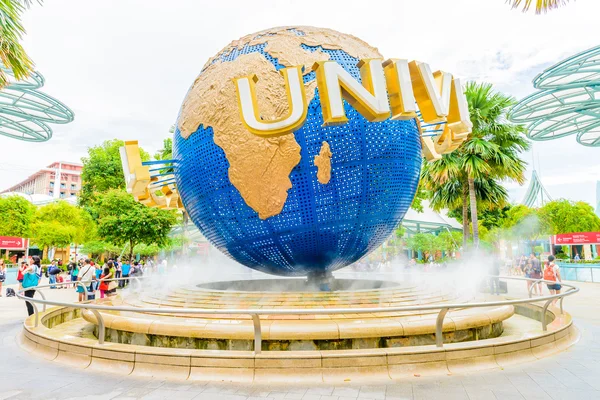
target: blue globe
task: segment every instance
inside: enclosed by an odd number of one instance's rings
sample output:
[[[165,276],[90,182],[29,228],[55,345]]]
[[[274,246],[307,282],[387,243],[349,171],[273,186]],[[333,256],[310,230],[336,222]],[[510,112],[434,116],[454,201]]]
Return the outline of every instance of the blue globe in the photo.
[[[415,120],[369,122],[347,103],[345,107],[349,123],[337,126],[324,127],[318,88],[309,106],[306,124],[293,134],[300,147],[301,160],[290,173],[291,187],[282,210],[279,214],[262,220],[244,200],[228,176],[229,162],[223,150],[215,144],[213,127],[201,125],[186,140],[177,127],[174,134],[173,151],[176,164],[175,176],[182,202],[191,219],[209,241],[222,252],[247,267],[275,275],[292,276],[325,273],[350,265],[381,245],[400,223],[411,204],[418,185],[422,158],[419,131]],[[285,67],[265,49],[270,38],[267,33],[263,43],[255,44],[256,36],[249,35],[246,43],[236,42],[235,49],[222,52],[210,62],[232,63],[244,54],[259,53],[277,69]],[[320,51],[338,63],[356,79],[360,80],[359,59],[338,48],[312,44],[300,44],[308,52]],[[314,160],[325,140],[332,149],[331,178],[328,184],[319,184]],[[315,79],[315,73],[304,74],[305,84]],[[285,28],[300,36],[303,28]]]

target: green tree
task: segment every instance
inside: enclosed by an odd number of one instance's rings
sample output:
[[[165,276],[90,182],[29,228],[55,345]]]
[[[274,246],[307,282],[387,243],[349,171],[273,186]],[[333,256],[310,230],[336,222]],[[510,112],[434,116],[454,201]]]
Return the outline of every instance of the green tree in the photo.
[[[491,84],[470,82],[466,86],[465,93],[469,106],[470,116],[473,128],[466,141],[456,151],[445,155],[440,159],[427,164],[422,170],[422,178],[432,197],[432,203],[439,208],[455,208],[459,203],[462,207],[463,239],[465,244],[469,236],[468,221],[469,213],[473,232],[473,243],[477,248],[479,241],[478,202],[503,206],[507,199],[507,193],[500,183],[504,180],[513,180],[523,184],[526,164],[520,157],[520,153],[528,149],[529,144],[524,135],[524,127],[507,122],[505,114],[515,103],[515,99],[493,90]]]
[[[25,51],[20,43],[25,30],[21,22],[21,17],[26,8],[31,4],[31,0],[0,0],[0,61],[4,66],[12,71],[16,79],[19,80],[26,78],[30,73],[33,68],[33,63]],[[0,89],[9,83],[7,74],[0,68]]]
[[[0,198],[0,236],[30,237],[31,233],[31,224],[35,211],[35,207],[26,199],[18,195],[12,195],[4,198]]]
[[[600,231],[600,218],[596,215],[592,206],[585,202],[574,202],[563,199],[547,202],[543,207],[540,208],[539,213],[548,223],[550,228],[548,233],[555,234],[582,232],[589,232]]]
[[[408,248],[414,251],[419,251],[423,253],[423,259],[427,259],[429,255],[433,255],[435,251],[439,249],[439,243],[436,236],[430,233],[418,233],[413,235],[407,239],[407,248]]]
[[[63,248],[72,244],[79,245],[94,238],[96,231],[95,223],[88,213],[83,210],[64,201],[51,203],[38,209],[35,214],[35,221],[32,225],[32,242],[40,247],[44,249],[44,259],[48,248],[55,247]]]
[[[168,138],[163,140],[163,148],[158,151],[154,156],[155,161],[156,160],[168,160],[173,158],[172,142],[172,138]]]
[[[442,250],[451,253],[459,249],[460,245],[462,241],[462,233],[455,231],[444,231],[439,233],[436,240],[436,244],[438,248],[435,250]]]
[[[90,211],[96,198],[99,193],[103,193],[111,189],[125,189],[125,182],[119,148],[124,146],[124,142],[120,140],[115,139],[106,141],[101,145],[88,148],[88,156],[82,158],[83,165],[82,174],[82,188],[80,193],[79,204],[85,207]],[[140,148],[142,161],[146,161],[150,159],[149,154]]]
[[[508,239],[527,240],[531,246],[541,235],[550,233],[551,228],[547,218],[537,210],[523,205],[516,205],[509,209],[506,214],[506,218],[504,223],[505,235]]]
[[[138,202],[130,195],[123,190],[113,189],[99,196],[95,208],[98,215],[98,232],[100,237],[107,242],[120,246],[129,245],[129,260],[133,257],[134,249],[138,244],[164,246],[169,243],[168,235],[171,229],[177,222],[177,217],[174,211],[163,210],[147,207]]]

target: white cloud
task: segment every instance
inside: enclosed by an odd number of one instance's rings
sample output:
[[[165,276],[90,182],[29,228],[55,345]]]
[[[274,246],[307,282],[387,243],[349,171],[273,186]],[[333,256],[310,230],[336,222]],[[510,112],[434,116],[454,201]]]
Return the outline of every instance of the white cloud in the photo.
[[[55,135],[49,143],[25,144],[1,137],[0,188],[9,186],[28,174],[22,169],[5,167],[9,165],[25,165],[33,170],[58,159],[79,160],[85,153],[85,147],[108,138],[138,139],[143,146],[151,150],[158,148],[176,118],[181,101],[205,61],[232,40],[249,33],[273,26],[286,25],[310,25],[327,27],[353,34],[380,48],[384,56],[418,59],[467,79],[484,80],[519,98],[532,92],[531,79],[544,68],[567,56],[597,44],[597,16],[600,11],[600,2],[579,0],[542,16],[512,10],[503,0],[345,1],[306,0],[302,2],[288,0],[270,1],[194,1],[122,0],[88,2],[73,0],[54,0],[32,6],[23,20],[28,31],[25,46],[46,78],[46,92],[60,99],[74,109],[77,117],[72,124],[54,127]],[[583,183],[575,188],[565,186],[565,169],[594,180],[590,165],[596,163],[600,149],[587,149],[576,144],[573,137],[561,141],[536,144],[535,151],[539,156],[544,182],[561,196],[594,202],[595,187]]]

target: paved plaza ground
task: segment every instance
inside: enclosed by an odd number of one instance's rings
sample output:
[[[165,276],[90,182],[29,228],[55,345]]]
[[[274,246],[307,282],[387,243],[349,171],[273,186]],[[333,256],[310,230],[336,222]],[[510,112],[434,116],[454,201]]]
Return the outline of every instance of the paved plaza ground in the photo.
[[[367,385],[350,382],[339,385],[314,384],[308,385],[285,384],[269,385],[224,383],[220,382],[206,383],[174,382],[98,373],[70,368],[60,364],[36,358],[20,349],[16,341],[26,314],[25,305],[16,298],[0,297],[0,399],[157,399],[238,400],[300,399],[304,400],[399,399],[508,399],[600,399],[600,284],[573,283],[581,288],[580,293],[565,300],[565,309],[573,315],[575,323],[581,332],[581,340],[565,352],[535,362],[469,374],[456,374],[432,378],[419,377],[382,384]],[[47,290],[49,298],[75,301],[74,290]]]

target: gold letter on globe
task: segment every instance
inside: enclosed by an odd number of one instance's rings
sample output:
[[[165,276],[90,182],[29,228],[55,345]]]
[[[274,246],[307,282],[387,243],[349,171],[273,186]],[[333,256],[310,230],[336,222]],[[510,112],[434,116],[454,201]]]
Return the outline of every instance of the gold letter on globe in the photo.
[[[302,75],[301,66],[285,68],[279,71],[284,76],[289,110],[287,115],[279,119],[268,121],[261,118],[258,107],[255,85],[258,80],[258,76],[254,75],[241,78],[234,79],[236,87],[241,119],[247,129],[252,133],[258,136],[265,137],[275,137],[291,133],[299,129],[304,124],[307,114],[307,103]]]
[[[392,113],[392,119],[397,120],[405,120],[412,119],[417,117],[416,110],[416,104],[407,60],[399,59],[389,59],[383,63]]]
[[[361,73],[362,84],[355,79],[335,61],[318,61],[312,66],[316,73],[317,85],[320,93],[324,125],[334,125],[346,123],[348,120],[346,116],[343,101],[345,100],[370,122],[384,121],[390,117],[390,108],[387,95],[385,76],[381,59],[365,59],[357,63]]]
[[[422,115],[424,123],[432,123],[445,122],[449,111],[450,94],[452,81],[452,76],[451,74],[438,71],[432,74],[428,64],[416,61],[409,62],[409,68],[413,87],[414,95]]]

